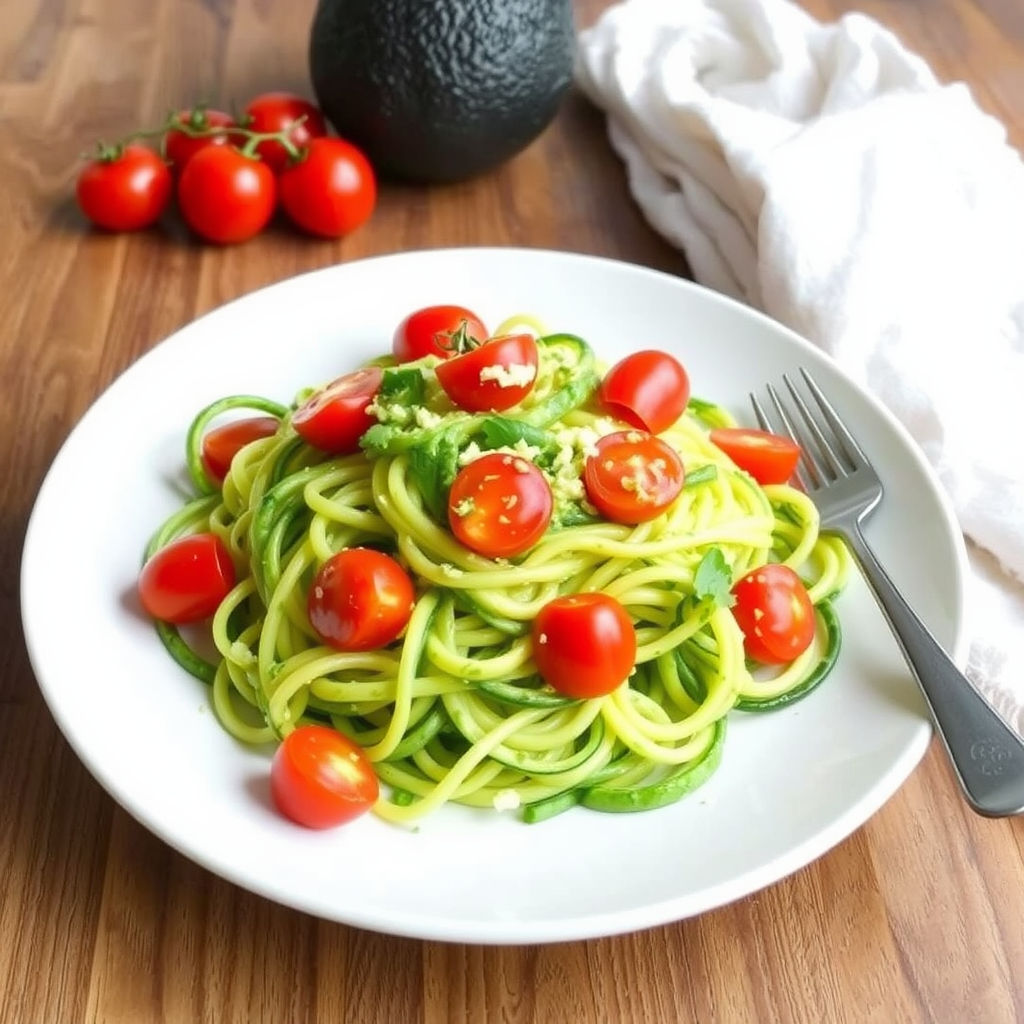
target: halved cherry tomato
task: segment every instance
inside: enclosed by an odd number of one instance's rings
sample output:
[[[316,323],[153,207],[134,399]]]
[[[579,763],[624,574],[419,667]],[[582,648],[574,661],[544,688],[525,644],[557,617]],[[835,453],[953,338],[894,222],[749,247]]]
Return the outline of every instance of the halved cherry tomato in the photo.
[[[449,524],[456,538],[466,547],[486,557],[514,557],[533,547],[545,532],[551,519],[554,501],[551,489],[542,472],[523,457],[497,452],[484,455],[465,466],[457,475],[449,493]]]
[[[211,429],[202,437],[202,456],[205,469],[212,480],[221,484],[227,475],[235,455],[243,448],[253,441],[272,436],[276,433],[281,422],[273,416],[262,416],[236,420]]]
[[[235,570],[230,554],[222,540],[212,532],[181,537],[154,553],[146,562],[141,571],[138,583],[139,597],[146,612],[155,619],[174,624],[197,622],[213,614],[235,584]]]
[[[537,375],[538,355],[536,341],[532,335],[524,333],[493,338],[460,354],[456,354],[437,366],[436,373],[438,381],[454,404],[464,410],[471,412],[502,411],[509,409],[523,400],[533,388]]]
[[[292,415],[291,423],[298,434],[310,445],[322,451],[336,455],[352,454],[358,449],[360,438],[375,421],[367,409],[381,386],[383,371],[378,367],[365,367],[336,379],[306,400]]]
[[[632,426],[657,434],[671,426],[684,412],[690,396],[690,381],[686,371],[679,361],[666,352],[655,350],[642,350],[626,357],[611,368],[605,376],[599,390],[599,400],[609,413]]]
[[[231,115],[222,111],[200,107],[179,111],[174,118],[175,123],[181,127],[169,129],[164,138],[164,153],[173,170],[179,174],[192,157],[200,150],[208,146],[224,146],[233,144],[238,139],[227,131],[206,135],[192,135],[187,129],[199,132],[215,129],[226,129],[235,127],[235,121]]]
[[[248,130],[261,133],[278,133],[287,131],[289,140],[298,150],[302,150],[315,138],[327,135],[327,126],[322,114],[316,105],[302,97],[287,92],[274,92],[260,95],[253,99],[246,108],[243,123]],[[266,140],[258,144],[256,152],[265,165],[275,174],[280,173],[288,165],[290,157],[285,147],[277,140]]]
[[[452,354],[452,337],[462,329],[466,336],[480,343],[487,339],[488,331],[479,317],[467,308],[456,305],[434,305],[415,311],[407,316],[398,326],[393,337],[392,352],[399,363],[412,361],[431,355],[447,358]]]
[[[588,499],[606,519],[623,524],[635,524],[656,518],[675,500],[682,488],[685,474],[683,464],[677,452],[658,436],[638,431],[624,431],[610,434],[598,439],[595,453],[588,458],[584,468],[584,483]]]
[[[796,572],[786,565],[771,563],[751,571],[731,588],[735,599],[733,614],[744,635],[746,653],[751,659],[768,664],[781,664],[790,662],[809,647],[815,635],[814,609],[804,584]]]
[[[347,548],[332,556],[320,567],[310,587],[307,600],[307,609],[311,625],[325,643],[340,651],[366,651],[385,646],[397,638],[409,621],[415,600],[414,587],[408,575],[398,562],[386,554],[369,548]]]
[[[781,484],[787,482],[795,471],[801,455],[801,448],[789,438],[753,428],[714,428],[709,433],[709,439],[732,459],[737,466],[748,473],[761,485]]]
[[[379,781],[371,763],[363,750],[355,741],[327,726],[303,725],[290,732],[276,751],[271,766],[271,792],[275,804],[282,814],[299,824],[316,829],[329,828],[349,822],[371,809],[379,796]]]
[[[614,597],[598,592],[587,592],[557,598],[545,605],[537,615],[532,628],[533,655],[541,677],[556,690],[566,696],[583,699],[602,696],[613,691],[627,679],[634,666],[637,648],[635,628],[627,611]]]

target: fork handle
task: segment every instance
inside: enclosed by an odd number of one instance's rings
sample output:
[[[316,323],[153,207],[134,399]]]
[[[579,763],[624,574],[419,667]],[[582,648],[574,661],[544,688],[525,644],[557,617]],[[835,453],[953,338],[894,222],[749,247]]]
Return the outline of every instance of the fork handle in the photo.
[[[866,542],[856,522],[845,534],[862,570],[925,697],[940,737],[943,742],[969,804],[977,813],[989,817],[1004,817],[1024,812],[1024,741],[1004,721],[953,662],[903,597]]]

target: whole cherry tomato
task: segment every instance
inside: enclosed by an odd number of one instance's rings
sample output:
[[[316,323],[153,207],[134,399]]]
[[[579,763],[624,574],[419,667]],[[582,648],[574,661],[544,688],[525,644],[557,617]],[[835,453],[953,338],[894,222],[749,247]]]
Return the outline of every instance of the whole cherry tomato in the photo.
[[[242,119],[243,126],[248,130],[259,133],[276,133],[287,131],[289,140],[300,152],[312,139],[327,135],[327,127],[323,116],[317,106],[302,97],[286,92],[271,92],[256,97],[247,106]],[[276,174],[287,166],[291,158],[286,148],[277,140],[267,140],[258,144],[256,151],[260,159]]]
[[[470,342],[465,352],[454,354],[436,367],[437,380],[455,405],[468,412],[502,411],[509,409],[523,400],[533,388],[537,374],[538,356],[537,344],[532,335],[524,333],[490,339],[481,344]]]
[[[275,753],[271,767],[271,791],[275,806],[289,819],[310,828],[322,829],[344,824],[360,816],[371,808],[379,797],[379,782],[373,767],[362,748],[353,740],[331,728],[319,725],[302,725],[289,732]]]
[[[213,614],[235,584],[235,569],[227,548],[217,535],[210,533],[183,536],[155,552],[144,564],[138,582],[138,593],[143,607],[154,619],[176,624],[196,622]]]
[[[781,664],[790,662],[809,647],[815,635],[814,609],[805,586],[796,572],[784,564],[769,563],[746,574],[732,588],[734,599],[733,614],[744,635],[745,651],[751,659],[768,664]]]
[[[134,231],[150,226],[158,220],[168,205],[173,191],[172,175],[167,165],[156,152],[142,145],[131,144],[100,155],[88,163],[79,174],[76,185],[77,202],[85,216],[96,225],[110,231]]]
[[[460,470],[449,492],[449,525],[456,538],[466,547],[486,557],[513,557],[528,550],[543,536],[550,522],[554,504],[551,488],[540,469],[522,457],[494,451],[475,459]]]
[[[204,239],[219,244],[232,244],[245,241],[255,236],[268,224],[274,212],[277,199],[277,185],[273,174],[261,161],[247,157],[233,146],[207,146],[195,153],[182,171],[178,184],[178,200],[182,215],[189,227]]]
[[[540,609],[532,628],[532,651],[541,677],[556,690],[565,696],[582,699],[603,696],[620,686],[628,677],[634,666],[637,648],[635,628],[627,611],[615,598],[600,592],[585,592],[556,598]]]
[[[399,363],[414,361],[429,355],[447,358],[452,354],[452,339],[461,329],[468,338],[480,343],[487,339],[488,331],[478,316],[470,310],[458,305],[442,304],[422,308],[411,313],[403,319],[396,329],[392,342],[392,352]]]
[[[375,421],[367,409],[379,390],[383,379],[383,371],[378,367],[366,367],[340,377],[312,395],[293,412],[291,422],[296,431],[310,446],[334,455],[351,454],[358,450],[360,438]]]
[[[370,218],[376,204],[377,188],[372,167],[360,150],[341,139],[330,137],[312,138],[299,158],[280,173],[279,186],[281,205],[288,217],[298,226],[309,233],[329,238],[341,237],[356,229]]]
[[[200,107],[180,111],[175,115],[174,123],[182,127],[169,129],[164,138],[164,152],[175,173],[180,174],[185,166],[196,153],[207,146],[226,146],[236,142],[237,138],[227,131],[206,135],[194,135],[189,132],[205,132],[211,129],[227,129],[237,126],[231,115],[222,111]]]
[[[657,517],[675,500],[682,488],[685,474],[683,464],[677,452],[658,436],[637,431],[625,431],[606,435],[598,440],[595,453],[587,459],[584,469],[584,483],[588,499],[606,519],[623,524],[637,524]]]
[[[630,425],[657,434],[671,426],[684,412],[690,396],[690,382],[686,370],[671,354],[657,350],[642,350],[625,357],[608,371],[599,388],[599,400],[609,413]]]
[[[370,548],[347,548],[334,555],[323,564],[313,579],[308,595],[307,608],[311,625],[326,645],[342,651],[366,651],[385,646],[397,638],[408,623],[416,599],[412,581],[399,563],[388,555]]]

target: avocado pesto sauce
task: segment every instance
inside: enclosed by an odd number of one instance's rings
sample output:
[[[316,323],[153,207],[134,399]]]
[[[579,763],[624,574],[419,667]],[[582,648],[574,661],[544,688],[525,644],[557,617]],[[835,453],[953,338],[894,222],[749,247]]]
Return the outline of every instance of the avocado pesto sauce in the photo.
[[[454,407],[431,372],[439,360],[431,355],[415,363],[385,370],[380,393],[368,410],[378,422],[364,436],[361,447],[373,457],[406,453],[410,461],[410,473],[432,514],[443,522],[447,494],[459,468],[486,452],[496,451],[523,458],[540,467],[548,479],[555,502],[552,524],[556,527],[597,521],[595,510],[586,502],[582,481],[584,463],[599,437],[620,428],[608,417],[574,423],[571,412],[590,401],[599,383],[594,354],[584,339],[562,333],[538,339],[542,365],[534,391],[511,417],[493,413],[472,415]]]

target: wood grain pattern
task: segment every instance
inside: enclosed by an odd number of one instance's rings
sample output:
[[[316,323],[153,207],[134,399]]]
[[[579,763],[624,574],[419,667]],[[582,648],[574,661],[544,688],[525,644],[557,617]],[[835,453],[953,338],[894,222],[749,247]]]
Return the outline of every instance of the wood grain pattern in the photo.
[[[608,148],[600,115],[572,96],[552,128],[532,147],[491,176],[442,189],[387,188],[371,226],[341,243],[313,242],[280,227],[237,249],[217,250],[197,245],[179,225],[133,237],[108,237],[87,231],[70,197],[81,150],[201,98],[230,105],[266,87],[306,91],[305,46],[312,0],[10,0],[0,18],[0,454],[0,1019],[7,1024],[152,1024],[357,1021],[378,1024],[605,1022],[837,1024],[1009,1024],[1024,1018],[1024,820],[985,822],[966,811],[936,750],[881,812],[827,856],[772,888],[702,917],[624,937],[537,947],[481,947],[397,939],[317,920],[239,890],[178,855],[121,811],[90,777],[58,732],[34,682],[19,625],[18,563],[32,501],[49,463],[79,417],[108,383],[160,339],[219,303],[303,270],[402,249],[467,244],[524,245],[608,255],[686,275],[686,259],[650,232],[629,200],[621,167]],[[809,12],[829,19],[857,9],[880,19],[929,60],[942,79],[968,82],[981,105],[1005,122],[1012,143],[1024,148],[1024,9],[1017,0],[804,0]],[[578,23],[587,25],[608,5],[606,0],[579,0]]]

